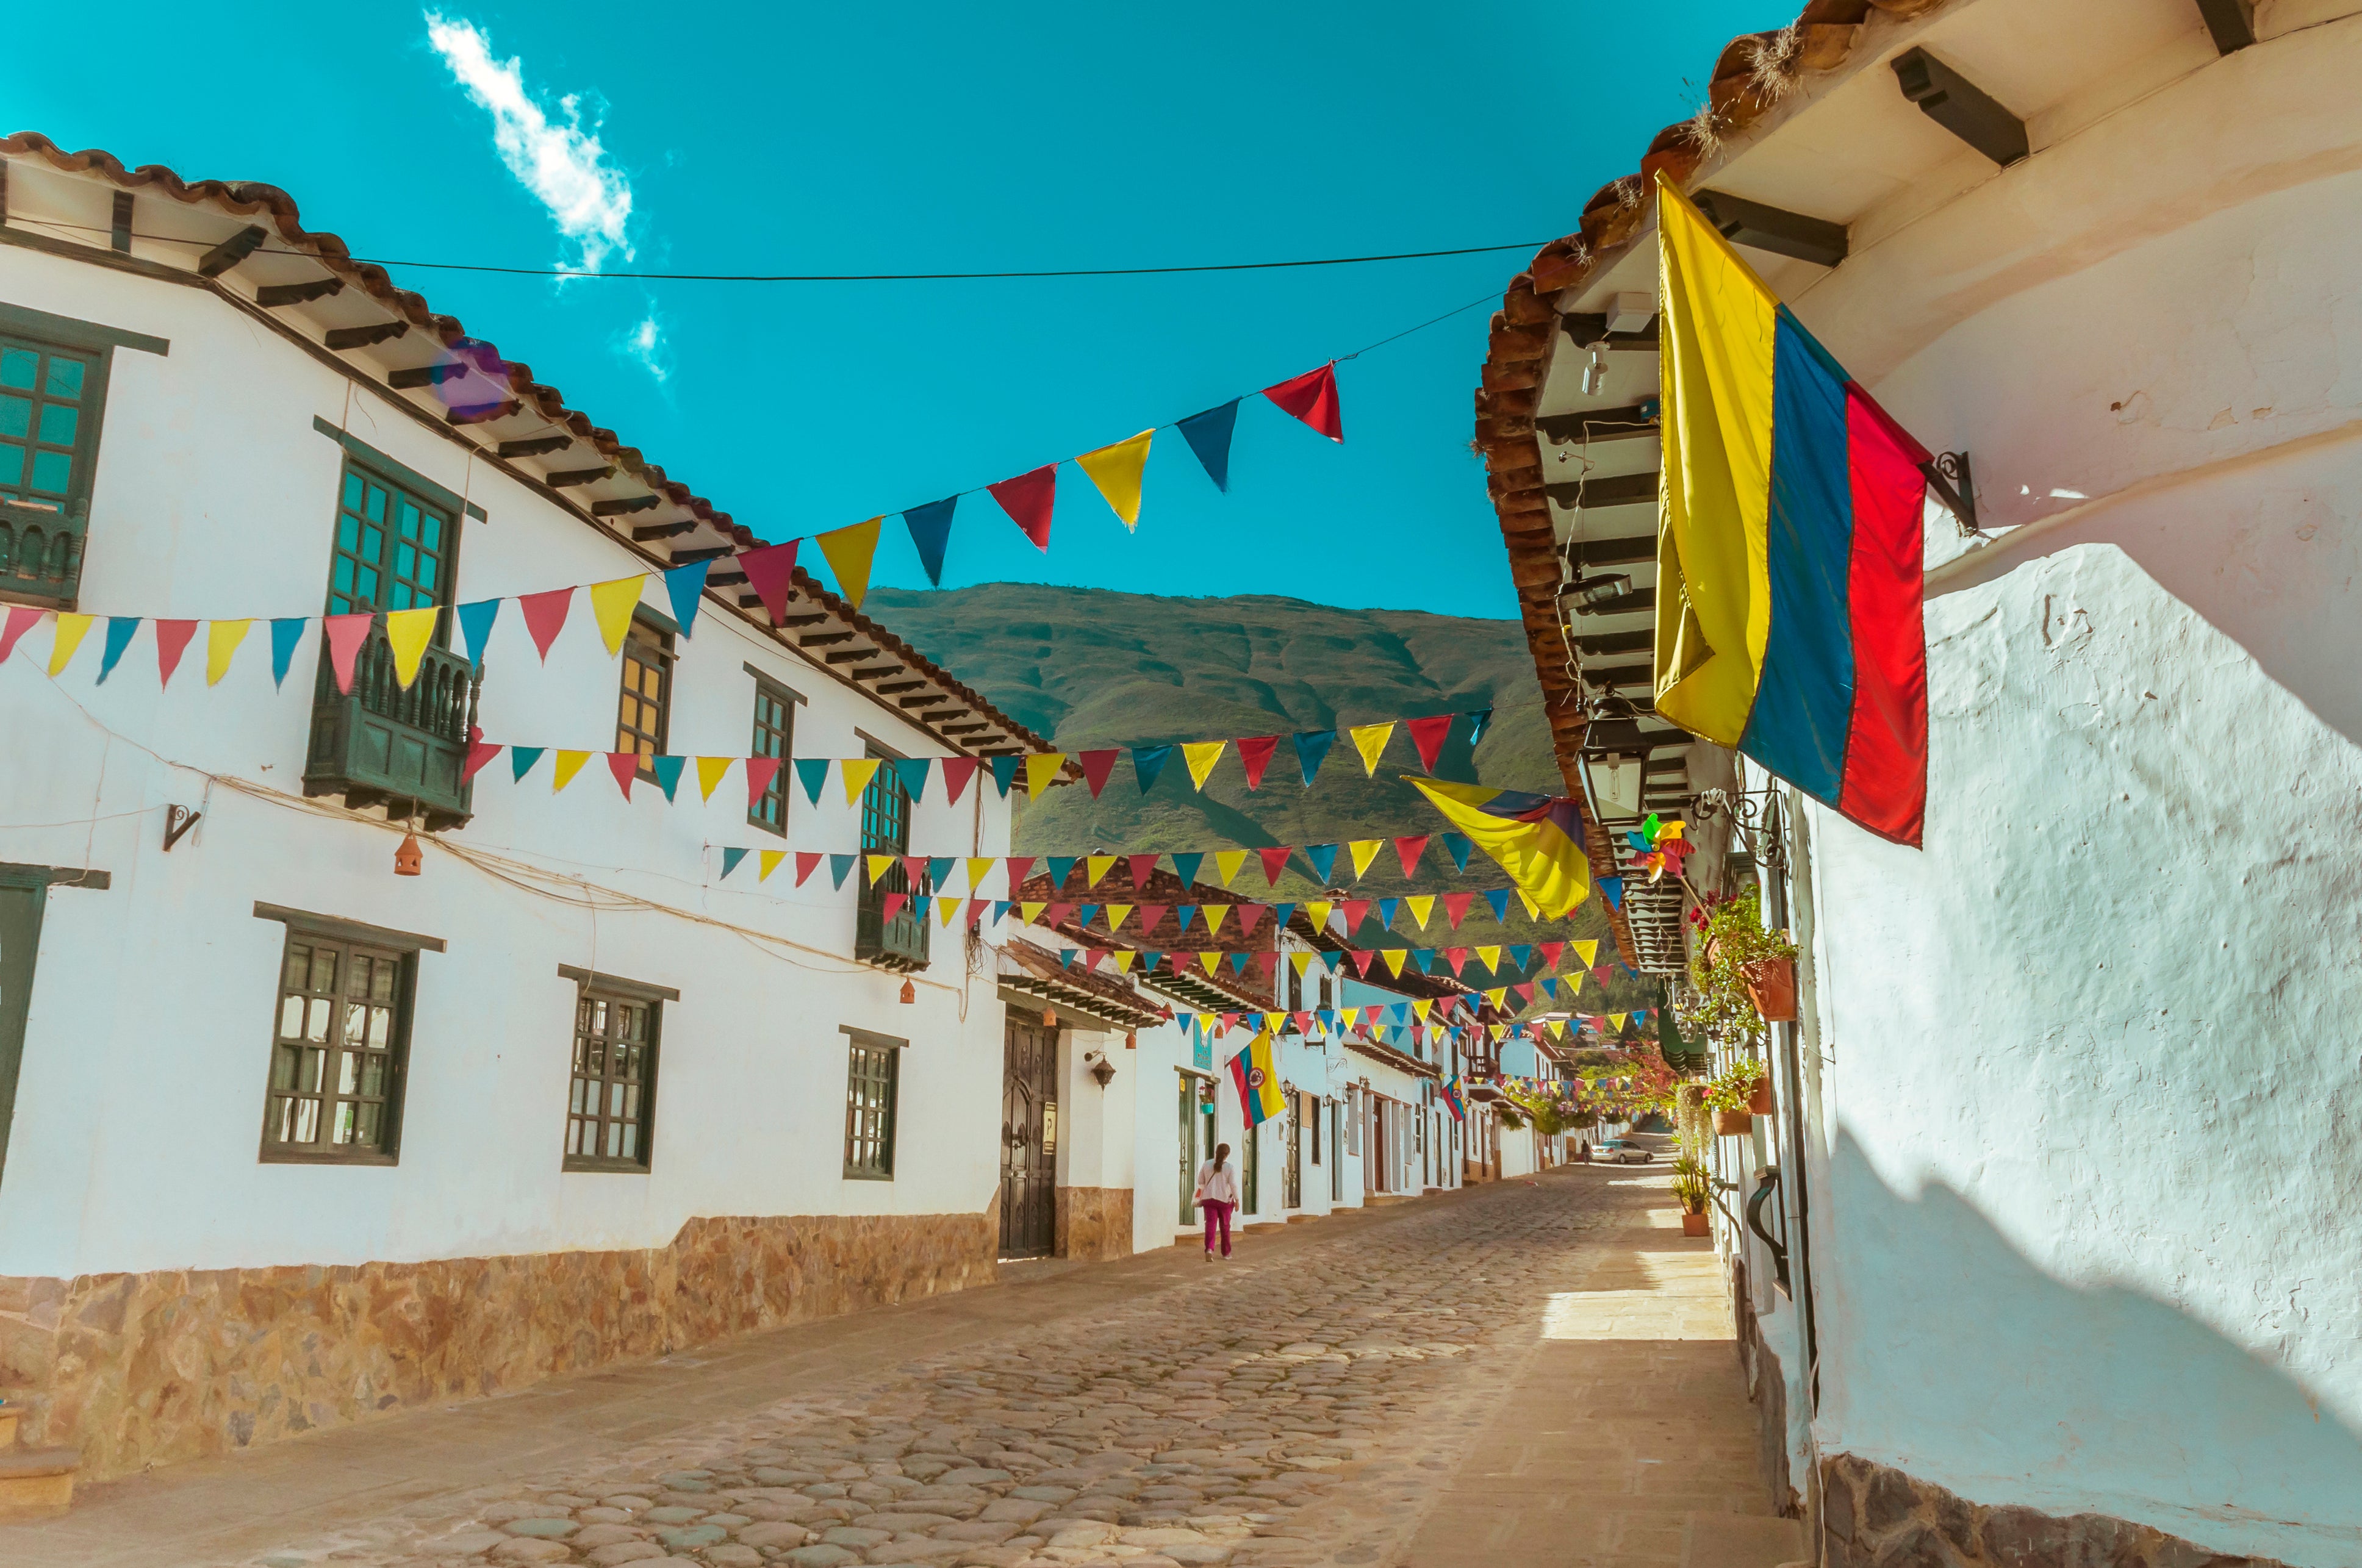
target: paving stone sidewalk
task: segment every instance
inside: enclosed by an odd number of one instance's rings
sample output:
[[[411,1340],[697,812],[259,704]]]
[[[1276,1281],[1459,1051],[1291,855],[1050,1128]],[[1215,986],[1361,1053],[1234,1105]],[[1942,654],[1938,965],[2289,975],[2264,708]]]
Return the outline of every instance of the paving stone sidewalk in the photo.
[[[1538,1490],[1500,1447],[1505,1415],[1524,1429],[1561,1407],[1535,1373],[1575,1391],[1623,1345],[1626,1320],[1651,1309],[1643,1246],[1699,1251],[1667,1232],[1670,1209],[1660,1176],[1579,1168],[1255,1239],[1227,1264],[1172,1253],[967,1294],[1005,1309],[965,1334],[927,1328],[959,1297],[900,1309],[918,1360],[856,1355],[804,1368],[788,1397],[629,1441],[572,1445],[549,1464],[501,1463],[389,1491],[379,1512],[348,1505],[308,1518],[304,1488],[257,1474],[239,1527],[201,1529],[236,1492],[234,1471],[200,1486],[103,1489],[58,1526],[0,1529],[0,1560],[17,1568],[86,1568],[151,1561],[127,1545],[188,1506],[192,1530],[161,1562],[292,1568],[326,1562],[380,1568],[547,1562],[810,1568],[1275,1568],[1458,1561],[1471,1549],[1497,1562],[1779,1562],[1794,1526],[1728,1539],[1708,1558],[1684,1545],[1697,1531],[1578,1529],[1566,1496],[1596,1493],[1610,1466]],[[1643,1364],[1616,1397],[1647,1403],[1653,1387],[1690,1406],[1673,1420],[1718,1458],[1751,1450],[1752,1433],[1721,1310],[1695,1289],[1712,1256],[1700,1254],[1649,1340],[1695,1338],[1705,1360]],[[359,1429],[301,1441],[319,1465],[401,1463],[433,1457],[437,1420],[462,1421],[465,1408],[406,1418],[408,1450]],[[1770,1515],[1745,1467],[1726,1463],[1682,1514]],[[794,1353],[809,1324],[733,1342],[739,1361]],[[1496,1516],[1552,1513],[1568,1528],[1504,1533]],[[300,1479],[304,1456],[280,1454],[271,1473]],[[663,1405],[661,1363],[641,1400]],[[700,1376],[693,1355],[674,1375],[686,1386]]]

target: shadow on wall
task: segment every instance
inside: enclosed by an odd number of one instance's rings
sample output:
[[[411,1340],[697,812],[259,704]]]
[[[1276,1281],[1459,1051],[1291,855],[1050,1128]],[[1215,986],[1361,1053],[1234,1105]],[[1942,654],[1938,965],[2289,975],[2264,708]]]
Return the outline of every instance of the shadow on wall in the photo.
[[[2219,1551],[2265,1556],[2323,1568],[2362,1564],[2362,1438],[2280,1368],[2163,1302],[2132,1288],[2062,1281],[2023,1254],[1960,1193],[1936,1184],[1911,1197],[1890,1188],[1850,1133],[1840,1132],[1816,1232],[1824,1397],[1816,1426],[1821,1452],[1860,1454],[1984,1504],[2016,1504],[2060,1514],[2100,1513],[2147,1524]],[[2157,1275],[2204,1270],[2207,1259],[2170,1257],[2183,1240],[2161,1233],[2150,1242]],[[2257,1281],[2258,1296],[2286,1296],[2310,1281]]]

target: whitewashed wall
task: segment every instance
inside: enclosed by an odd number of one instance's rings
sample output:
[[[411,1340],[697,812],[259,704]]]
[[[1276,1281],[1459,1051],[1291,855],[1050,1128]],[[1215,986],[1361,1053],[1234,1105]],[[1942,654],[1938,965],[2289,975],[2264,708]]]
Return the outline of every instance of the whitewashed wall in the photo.
[[[113,889],[50,894],[0,1209],[0,1275],[56,1275],[664,1244],[691,1215],[981,1212],[995,1193],[1001,1009],[944,932],[911,1006],[896,1001],[901,977],[851,962],[855,887],[792,886],[792,861],[758,889],[751,859],[724,885],[709,845],[853,850],[858,822],[833,782],[818,808],[796,792],[786,841],[748,827],[737,773],[703,806],[688,778],[674,806],[644,783],[626,805],[598,757],[555,800],[548,759],[520,787],[501,757],[476,780],[476,817],[454,840],[683,911],[585,912],[430,850],[423,878],[393,878],[394,835],[211,787],[197,768],[299,794],[318,639],[307,637],[282,691],[271,689],[268,629],[257,626],[226,680],[207,689],[202,634],[165,693],[147,631],[102,688],[96,631],[59,682],[44,674],[50,634],[36,630],[0,670],[0,732],[9,738],[0,860],[106,869]],[[462,527],[457,591],[465,600],[620,576],[641,568],[625,551],[383,405],[204,293],[12,248],[0,250],[0,300],[171,339],[171,354],[116,353],[83,581],[85,612],[193,616],[317,613],[325,596],[341,450],[312,425],[320,416],[489,511]],[[251,914],[257,900],[444,938],[421,963],[400,1165],[371,1169],[258,1163],[274,988],[285,929]],[[561,963],[680,989],[667,1009],[651,1175],[563,1174],[559,1167],[575,989]],[[671,749],[737,756],[749,749],[753,661],[811,700],[796,710],[799,755],[860,756],[856,727],[917,755],[941,746],[709,602],[677,663]],[[509,605],[488,649],[482,723],[488,737],[598,749],[612,746],[619,675],[581,600],[544,668]],[[904,1038],[900,1168],[891,1183],[843,1180],[844,1024]],[[935,784],[914,815],[914,850],[1004,853],[1009,811],[985,780],[955,810]],[[169,856],[160,850],[165,803],[201,805],[204,820]],[[803,944],[774,949],[690,918],[701,913]]]

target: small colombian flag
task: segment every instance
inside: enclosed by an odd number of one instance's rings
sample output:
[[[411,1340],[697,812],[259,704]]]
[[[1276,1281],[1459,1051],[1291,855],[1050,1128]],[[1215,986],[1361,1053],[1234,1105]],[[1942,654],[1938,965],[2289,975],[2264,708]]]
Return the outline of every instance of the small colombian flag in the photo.
[[[1441,1097],[1448,1110],[1457,1122],[1465,1123],[1466,1118],[1460,1077],[1456,1073],[1441,1086]]]
[[[1572,798],[1545,796],[1404,775],[1452,825],[1492,856],[1548,919],[1562,919],[1584,900],[1589,891],[1589,862],[1583,845],[1584,830],[1579,810]]]
[[[1229,1062],[1230,1072],[1240,1096],[1251,1129],[1282,1113],[1285,1102],[1274,1062],[1270,1032],[1259,1032],[1249,1044]]]

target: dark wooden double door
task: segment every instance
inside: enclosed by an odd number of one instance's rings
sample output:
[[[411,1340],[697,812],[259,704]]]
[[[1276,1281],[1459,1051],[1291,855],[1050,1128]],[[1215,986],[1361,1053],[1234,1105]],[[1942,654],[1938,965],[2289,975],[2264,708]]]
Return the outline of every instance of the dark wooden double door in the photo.
[[[1057,1032],[1012,1011],[1006,1022],[1002,1128],[999,1255],[1006,1259],[1050,1256],[1055,1249]]]

